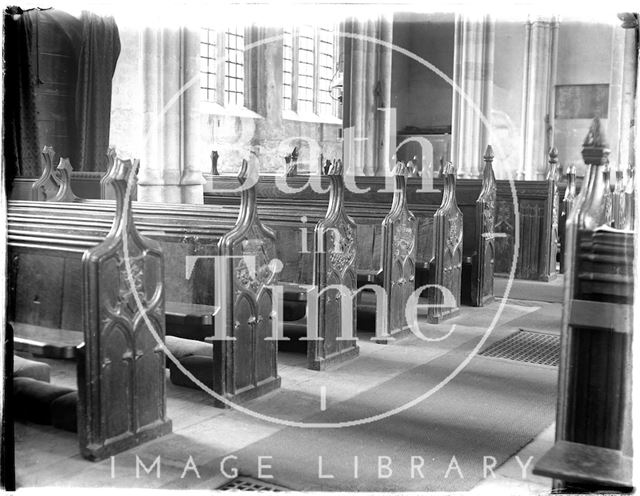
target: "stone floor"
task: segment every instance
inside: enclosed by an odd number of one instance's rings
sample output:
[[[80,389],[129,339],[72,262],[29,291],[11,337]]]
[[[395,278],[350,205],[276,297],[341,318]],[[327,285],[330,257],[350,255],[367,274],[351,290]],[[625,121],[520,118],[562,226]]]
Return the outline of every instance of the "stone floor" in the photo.
[[[203,392],[174,386],[169,383],[167,411],[173,422],[173,435],[169,446],[161,439],[118,455],[114,459],[96,463],[87,462],[79,456],[75,435],[35,424],[16,423],[16,480],[20,488],[60,486],[71,487],[114,487],[214,489],[229,481],[212,463],[222,456],[234,453],[284,428],[282,423],[267,422],[233,409],[223,410],[210,407],[210,399]],[[420,320],[421,332],[433,339],[444,338],[425,343],[411,337],[386,345],[376,344],[361,336],[359,365],[366,373],[353,378],[342,366],[322,373],[304,369],[304,356],[292,354],[280,354],[279,359],[279,372],[282,378],[282,389],[251,402],[246,406],[255,412],[289,421],[301,421],[325,406],[345,401],[411,369],[439,358],[473,337],[487,334],[487,345],[521,328],[559,332],[561,304],[528,300],[520,284],[519,300],[497,300],[482,309],[463,307],[459,316],[440,325],[432,325]],[[527,445],[495,470],[495,477],[489,476],[474,487],[471,493],[481,495],[529,495],[550,494],[550,480],[532,475],[531,470],[536,461],[553,444],[554,426],[550,425]],[[137,477],[135,457],[139,456],[149,468],[154,459],[151,453],[162,452],[162,477]],[[49,361],[54,368],[53,382],[75,386],[74,364],[67,362]],[[196,478],[190,471],[191,482],[185,483],[185,465],[190,456],[197,460],[201,478]],[[539,294],[537,286],[532,293]]]

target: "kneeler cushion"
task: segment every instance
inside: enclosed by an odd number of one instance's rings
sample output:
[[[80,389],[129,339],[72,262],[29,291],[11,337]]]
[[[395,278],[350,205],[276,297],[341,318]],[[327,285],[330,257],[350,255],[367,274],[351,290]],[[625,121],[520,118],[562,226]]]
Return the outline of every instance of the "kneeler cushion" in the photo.
[[[306,301],[293,301],[283,300],[283,314],[284,312],[283,320],[288,321],[293,321],[301,319],[305,316],[306,312]]]
[[[20,356],[14,355],[13,370],[13,377],[26,377],[45,382],[50,382],[50,372],[51,368],[48,364],[36,361],[26,359]]]
[[[181,365],[208,387],[213,388],[213,359],[211,355],[207,356],[192,355],[185,357],[180,360]],[[201,389],[195,384],[180,370],[176,366],[172,361],[168,361],[170,373],[170,379],[173,384],[184,387],[196,389]]]
[[[173,336],[165,336],[165,343],[169,351],[179,360],[186,357],[195,355],[213,357],[213,344],[195,340],[181,338]],[[169,359],[167,359],[167,364],[171,363]]]
[[[51,403],[52,421],[52,425],[57,428],[73,432],[77,432],[77,408],[78,398],[77,391],[73,391],[57,398]]]
[[[28,420],[36,423],[47,424],[51,424],[52,413],[51,404],[58,398],[69,393],[74,392],[74,389],[55,385],[45,382],[25,377],[18,377],[13,379],[13,390],[14,410],[16,418]]]

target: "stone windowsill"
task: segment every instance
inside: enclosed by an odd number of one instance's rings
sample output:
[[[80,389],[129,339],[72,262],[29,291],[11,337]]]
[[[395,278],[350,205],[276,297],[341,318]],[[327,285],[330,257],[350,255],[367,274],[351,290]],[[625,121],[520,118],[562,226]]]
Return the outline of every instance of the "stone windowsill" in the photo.
[[[227,116],[248,118],[257,119],[263,119],[263,117],[257,113],[245,107],[239,106],[223,106],[214,102],[201,102],[201,111],[206,114],[221,116]]]
[[[319,115],[311,113],[298,113],[294,111],[290,110],[283,110],[282,117],[286,120],[296,121],[300,122],[317,123],[340,125],[342,124],[342,120],[333,116]]]

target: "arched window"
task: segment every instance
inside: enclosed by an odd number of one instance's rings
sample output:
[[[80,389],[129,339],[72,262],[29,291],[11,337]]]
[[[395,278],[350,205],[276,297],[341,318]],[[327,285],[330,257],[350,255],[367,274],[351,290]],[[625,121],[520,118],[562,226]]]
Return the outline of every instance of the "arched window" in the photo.
[[[296,113],[300,118],[305,115],[328,116],[336,117],[338,113],[337,103],[330,97],[329,86],[337,69],[338,55],[337,30],[333,27],[327,26],[298,26],[290,28],[285,28],[283,34],[283,110]]]
[[[200,57],[201,87],[203,91],[203,99],[224,106],[244,106],[244,43],[245,37],[244,28],[235,26],[221,31],[208,28],[201,28]]]

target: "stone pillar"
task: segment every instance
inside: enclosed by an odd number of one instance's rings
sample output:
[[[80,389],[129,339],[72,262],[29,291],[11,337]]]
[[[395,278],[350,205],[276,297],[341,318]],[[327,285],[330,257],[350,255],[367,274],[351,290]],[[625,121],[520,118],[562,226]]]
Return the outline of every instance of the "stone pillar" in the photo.
[[[522,167],[519,172],[519,179],[543,180],[546,175],[547,164],[546,159],[548,139],[548,127],[552,121],[549,93],[553,91],[553,86],[555,82],[551,80],[553,73],[552,68],[555,64],[555,20],[538,18],[527,22],[527,42],[525,46],[525,62],[523,88],[523,109],[522,113],[523,159]]]
[[[625,170],[633,160],[632,156],[634,152],[632,127],[636,96],[635,91],[636,80],[638,72],[638,45],[637,41],[638,19],[634,14],[626,13],[618,15],[622,22],[624,41],[622,53],[622,71],[620,101],[620,109],[618,149],[616,159],[617,170]]]
[[[345,170],[354,175],[391,175],[391,168],[388,163],[390,135],[389,113],[377,109],[389,106],[391,91],[391,50],[380,45],[375,40],[391,42],[392,36],[391,20],[380,18],[375,20],[364,21],[352,20],[346,23],[345,31],[356,36],[345,38],[344,94],[343,113]]]
[[[141,158],[140,169],[138,175],[138,199],[142,201],[161,202],[163,198],[164,177],[163,155],[160,148],[161,138],[160,131],[162,127],[161,96],[157,90],[156,86],[162,70],[161,57],[161,34],[158,30],[151,28],[145,28],[142,33],[142,57],[141,86],[143,98],[143,126]],[[150,87],[156,91],[149,91]]]
[[[206,182],[199,164],[201,152],[199,136],[201,131],[200,108],[201,95],[200,84],[200,69],[199,64],[200,42],[199,32],[192,29],[184,29],[181,34],[183,47],[182,60],[183,73],[182,78],[182,85],[186,85],[182,99],[183,103],[182,108],[183,129],[180,131],[183,137],[182,146],[183,167],[180,182],[182,190],[182,203],[200,204],[204,203],[203,187]]]
[[[452,109],[452,162],[457,166],[459,177],[479,177],[479,166],[482,162],[483,153],[490,140],[490,114],[493,85],[494,37],[494,21],[487,17],[473,18],[466,16],[457,16],[455,30],[454,67],[454,81],[457,87],[454,91]]]
[[[362,122],[364,130],[364,136],[368,139],[363,144],[363,171],[364,175],[371,176],[376,175],[376,168],[377,162],[375,158],[377,135],[375,127],[377,108],[377,99],[375,94],[378,78],[378,46],[372,42],[365,41],[363,91],[363,109]],[[378,22],[371,20],[365,22],[366,30],[365,32],[368,38],[376,39],[379,32],[378,26]]]
[[[249,30],[250,34],[249,42],[256,45],[246,54],[245,77],[248,82],[245,86],[245,106],[263,118],[254,120],[255,129],[251,144],[258,143],[263,145],[265,149],[278,150],[277,160],[283,162],[284,153],[280,153],[281,141],[285,135],[281,109],[282,107],[283,67],[282,63],[283,55],[282,41],[279,37],[283,32],[282,28],[259,26],[254,26]],[[293,145],[286,147],[287,153],[291,152]],[[313,157],[309,169],[314,170]],[[260,148],[256,146],[256,153],[260,154]],[[261,43],[265,39],[272,39],[272,41]]]
[[[391,175],[392,173],[394,164],[389,163],[391,154],[396,152],[390,148],[395,148],[396,138],[396,133],[395,122],[392,122],[389,112],[376,111],[377,138],[376,142],[377,152],[377,158],[376,175]],[[378,47],[379,53],[379,72],[382,76],[379,80],[379,93],[376,105],[379,108],[390,108],[391,102],[392,49],[381,45]],[[380,22],[379,39],[384,42],[389,43],[393,43],[393,27],[392,20],[383,18]]]
[[[169,28],[155,29],[144,29],[142,43],[143,145],[138,185],[138,199],[142,201],[173,203],[189,202],[202,203],[202,187],[204,179],[198,165],[199,107],[199,79],[191,87],[186,87],[190,80],[199,75],[198,63],[199,49],[199,36],[197,31],[189,32],[184,28]]]

